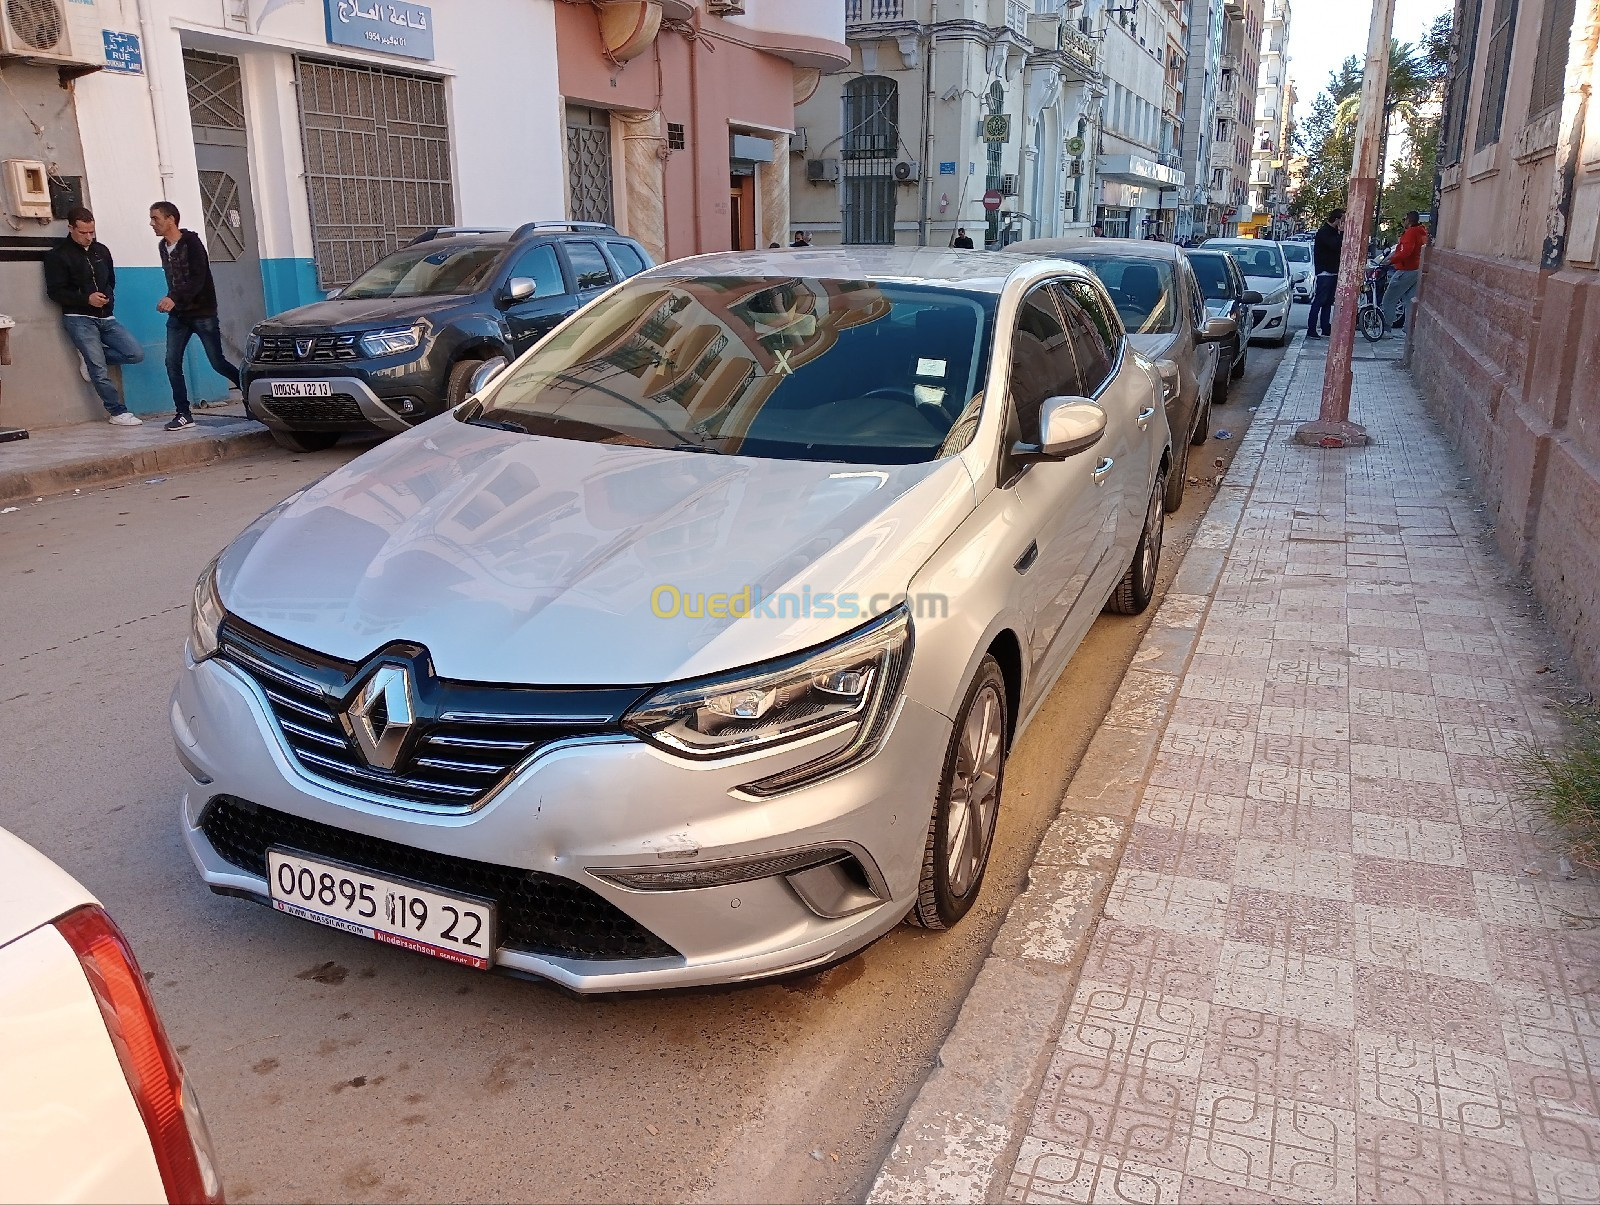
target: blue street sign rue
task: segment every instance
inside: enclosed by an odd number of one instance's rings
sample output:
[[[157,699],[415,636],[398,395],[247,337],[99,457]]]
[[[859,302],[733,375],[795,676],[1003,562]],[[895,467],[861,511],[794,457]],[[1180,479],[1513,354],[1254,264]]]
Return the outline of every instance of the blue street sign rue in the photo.
[[[944,175],[956,175],[957,165],[955,161],[941,161],[939,165],[939,174]]]
[[[103,30],[105,68],[110,71],[128,74],[143,74],[140,35],[112,30]]]

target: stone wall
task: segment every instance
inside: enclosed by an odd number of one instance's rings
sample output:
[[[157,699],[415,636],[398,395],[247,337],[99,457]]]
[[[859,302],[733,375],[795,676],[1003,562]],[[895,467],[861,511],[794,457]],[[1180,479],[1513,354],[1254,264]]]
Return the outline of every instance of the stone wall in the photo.
[[[1552,626],[1572,652],[1577,669],[1590,687],[1600,691],[1600,371],[1600,274],[1580,269],[1549,273],[1523,262],[1430,247],[1412,333],[1412,369],[1433,415],[1463,457],[1494,517],[1496,539],[1505,555],[1532,583]]]

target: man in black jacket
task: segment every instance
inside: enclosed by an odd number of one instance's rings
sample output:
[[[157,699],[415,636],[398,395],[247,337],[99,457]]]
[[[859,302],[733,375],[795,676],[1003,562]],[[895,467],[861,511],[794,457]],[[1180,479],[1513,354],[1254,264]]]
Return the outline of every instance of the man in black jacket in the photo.
[[[184,373],[184,356],[191,337],[198,335],[212,368],[237,389],[240,385],[240,371],[226,359],[221,342],[216,291],[206,250],[197,233],[180,228],[178,208],[165,200],[150,206],[150,227],[160,238],[159,251],[169,290],[156,307],[168,318],[166,366],[175,402],[175,417],[164,429],[175,432],[194,426]]]
[[[1308,339],[1325,338],[1331,334],[1332,314],[1338,281],[1339,265],[1342,253],[1344,209],[1335,209],[1329,213],[1315,237],[1313,247],[1313,261],[1315,277],[1313,298],[1308,319]]]
[[[96,240],[95,216],[86,208],[76,207],[68,213],[69,234],[46,253],[44,267],[47,295],[63,310],[63,325],[70,340],[81,355],[90,381],[101,399],[111,423],[120,426],[140,426],[142,421],[128,411],[108,370],[109,366],[141,363],[144,349],[130,332],[113,317],[116,281],[113,258],[108,248]]]

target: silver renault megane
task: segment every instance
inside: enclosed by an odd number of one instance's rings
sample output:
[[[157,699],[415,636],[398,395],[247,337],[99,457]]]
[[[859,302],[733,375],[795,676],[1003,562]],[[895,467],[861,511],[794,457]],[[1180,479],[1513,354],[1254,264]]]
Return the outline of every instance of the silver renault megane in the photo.
[[[939,929],[958,922],[978,897],[997,825],[1005,824],[1004,763],[1008,751],[1102,608],[1134,614],[1149,605],[1159,564],[1170,444],[1159,375],[1129,347],[1115,307],[1090,271],[1064,261],[962,251],[853,250],[710,255],[658,267],[606,293],[452,411],[386,443],[262,516],[208,567],[196,587],[191,638],[170,711],[179,757],[191,778],[183,810],[184,835],[207,884],[311,921],[478,968],[545,977],[581,993],[740,982],[825,964],[859,949],[904,920]]]

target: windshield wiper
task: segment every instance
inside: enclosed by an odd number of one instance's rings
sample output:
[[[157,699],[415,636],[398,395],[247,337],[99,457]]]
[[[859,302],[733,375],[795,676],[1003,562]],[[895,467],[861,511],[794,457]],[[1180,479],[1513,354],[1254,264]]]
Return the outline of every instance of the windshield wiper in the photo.
[[[465,419],[468,424],[498,430],[522,434],[526,435],[530,433],[526,427],[509,421],[490,419],[481,416]]]

